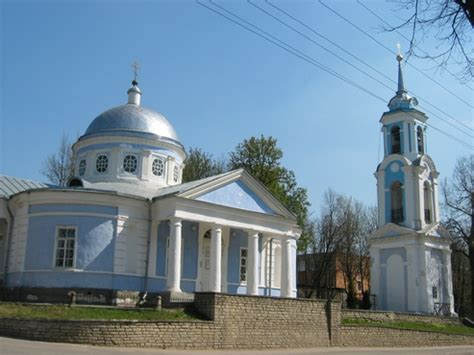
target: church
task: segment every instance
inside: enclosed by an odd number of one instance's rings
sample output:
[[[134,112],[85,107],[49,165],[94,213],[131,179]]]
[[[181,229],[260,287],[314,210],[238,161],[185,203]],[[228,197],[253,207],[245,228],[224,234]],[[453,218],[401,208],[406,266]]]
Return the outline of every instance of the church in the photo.
[[[128,91],[128,103],[105,111],[94,119],[85,132],[72,147],[76,173],[66,187],[57,187],[0,175],[0,274],[5,290],[26,290],[31,299],[41,299],[41,294],[74,290],[94,295],[114,291],[131,291],[148,294],[188,295],[194,292],[219,292],[237,294],[296,297],[296,241],[300,234],[295,217],[258,181],[243,170],[232,171],[193,182],[182,183],[182,174],[187,154],[173,127],[163,115],[141,105],[142,93],[135,79]]]
[[[398,89],[395,96],[388,102],[389,111],[384,113],[381,118],[384,147],[384,158],[376,170],[378,205],[378,220],[379,228],[370,236],[371,276],[371,293],[375,295],[376,309],[450,315],[454,315],[454,302],[452,286],[450,241],[449,234],[440,223],[438,195],[438,172],[432,159],[426,152],[426,140],[427,116],[416,108],[418,104],[417,99],[409,96],[404,84],[401,62],[403,58],[399,53],[398,58]]]

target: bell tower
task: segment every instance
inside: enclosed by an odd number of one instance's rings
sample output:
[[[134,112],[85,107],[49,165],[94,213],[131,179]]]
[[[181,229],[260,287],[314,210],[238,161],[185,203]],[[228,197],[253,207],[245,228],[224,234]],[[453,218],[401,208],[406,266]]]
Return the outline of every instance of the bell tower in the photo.
[[[431,157],[427,154],[426,123],[428,117],[421,111],[417,109],[418,101],[409,95],[405,87],[402,68],[403,56],[398,53],[398,86],[395,96],[391,98],[388,104],[389,110],[383,113],[380,120],[384,146],[384,157],[374,174],[377,180],[378,210],[379,229],[370,236],[372,265],[371,292],[376,295],[376,308],[386,310],[449,314],[454,313],[451,275],[450,242],[448,233],[439,223],[438,178],[439,174]]]

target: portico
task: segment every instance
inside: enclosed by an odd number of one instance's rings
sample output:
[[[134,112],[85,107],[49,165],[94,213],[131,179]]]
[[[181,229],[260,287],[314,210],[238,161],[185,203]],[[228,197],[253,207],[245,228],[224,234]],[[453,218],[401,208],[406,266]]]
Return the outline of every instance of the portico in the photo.
[[[154,223],[169,223],[169,237],[166,262],[166,287],[169,292],[184,292],[181,286],[184,273],[182,269],[184,260],[188,261],[188,269],[196,269],[195,278],[186,280],[194,283],[194,290],[215,292],[244,293],[251,295],[278,295],[282,297],[295,297],[296,291],[295,269],[296,243],[299,233],[294,218],[290,219],[274,213],[250,210],[247,203],[245,210],[237,199],[235,199],[240,208],[232,207],[198,198],[204,195],[192,189],[167,197],[154,199],[153,217]],[[259,184],[243,171],[239,171],[230,181],[247,179],[246,184]],[[197,257],[194,261],[195,265],[190,265],[189,261],[192,251],[185,247],[186,243],[197,243]],[[282,205],[278,206],[279,201],[266,201],[265,207],[273,203],[272,209],[282,210]],[[188,234],[183,233],[183,223],[191,224]],[[229,184],[228,180],[221,188]],[[164,238],[158,234],[155,238]],[[258,202],[263,204],[263,199]]]

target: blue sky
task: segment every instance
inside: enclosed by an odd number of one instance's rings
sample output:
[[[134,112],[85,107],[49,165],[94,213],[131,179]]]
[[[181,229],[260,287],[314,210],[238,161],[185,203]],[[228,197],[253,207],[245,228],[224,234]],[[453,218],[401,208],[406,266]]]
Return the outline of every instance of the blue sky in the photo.
[[[269,43],[192,1],[45,1],[4,0],[1,5],[0,173],[36,180],[45,180],[39,171],[47,155],[56,151],[63,132],[73,139],[84,133],[89,123],[99,114],[109,108],[126,102],[126,92],[133,77],[130,64],[137,59],[141,64],[139,83],[143,93],[142,104],[164,114],[172,123],[185,147],[199,147],[219,158],[226,154],[245,138],[262,134],[276,137],[284,153],[284,165],[295,172],[299,184],[308,189],[313,211],[317,211],[324,191],[329,187],[370,204],[376,204],[376,183],[373,173],[382,157],[379,120],[396,88],[395,84],[373,72],[377,78],[393,89],[389,90],[285,27],[244,1],[215,1],[384,99],[382,102]],[[274,3],[394,80],[397,75],[396,57],[369,39],[315,1],[275,1]],[[427,100],[472,128],[472,108],[458,98],[473,105],[473,91],[452,78],[450,74],[432,69],[433,63],[410,58],[410,63],[417,67],[426,77],[409,65],[404,68],[407,90],[416,93],[421,107],[445,117],[427,105]],[[354,0],[325,1],[338,12],[359,26],[395,52],[397,40],[404,49],[409,45],[400,35],[381,31],[379,21]],[[428,150],[443,178],[450,175],[457,158],[470,152],[467,148],[433,129],[428,129]],[[360,0],[390,23],[397,24],[404,14],[396,11],[393,2]],[[473,145],[472,132],[470,137],[428,113],[430,124]],[[355,65],[360,65],[338,49],[320,41]],[[427,76],[440,83],[459,97],[452,95],[432,81]],[[264,1],[254,0],[260,6],[273,11]],[[299,26],[299,30],[318,41],[312,33]],[[281,17],[287,23],[298,26],[287,18]]]

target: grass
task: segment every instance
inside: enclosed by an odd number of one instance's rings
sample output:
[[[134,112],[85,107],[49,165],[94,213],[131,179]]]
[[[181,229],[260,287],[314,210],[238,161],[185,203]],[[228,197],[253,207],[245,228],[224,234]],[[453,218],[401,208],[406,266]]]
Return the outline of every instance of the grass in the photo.
[[[364,319],[349,318],[345,318],[341,320],[343,325],[353,325],[377,327],[414,330],[423,331],[437,332],[441,333],[474,336],[474,329],[464,325],[460,324],[454,325],[455,324],[433,323],[416,322],[402,321],[395,321],[377,322]]]
[[[157,321],[162,320],[166,321],[173,320],[190,320],[197,319],[196,315],[180,310],[166,310],[156,311],[152,309],[130,309],[78,306],[69,308],[63,305],[38,305],[28,304],[0,303],[0,318],[44,319],[79,320],[153,320]]]

